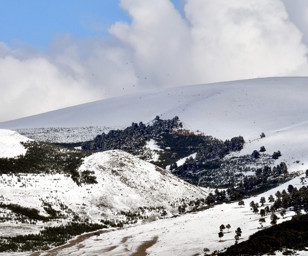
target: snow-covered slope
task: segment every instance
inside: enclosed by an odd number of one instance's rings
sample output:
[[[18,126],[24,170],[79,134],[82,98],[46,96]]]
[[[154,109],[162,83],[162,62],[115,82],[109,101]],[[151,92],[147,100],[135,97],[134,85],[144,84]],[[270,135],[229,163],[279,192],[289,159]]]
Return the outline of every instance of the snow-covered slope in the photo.
[[[189,86],[158,90],[141,94],[132,95],[108,99],[63,109],[0,124],[0,127],[8,128],[47,127],[74,127],[95,125],[113,127],[126,126],[132,123],[141,121],[146,122],[151,120],[157,115],[168,118],[178,115],[182,121],[194,129],[198,129],[217,137],[228,138],[240,134],[246,137],[253,137],[262,132],[275,131],[302,124],[307,121],[308,104],[306,99],[308,95],[308,78],[268,78],[266,79],[258,79]]]
[[[212,252],[216,250],[221,250],[234,244],[234,239],[235,231],[239,226],[242,230],[242,235],[240,242],[247,239],[251,235],[261,229],[259,223],[260,215],[252,213],[249,204],[252,200],[259,203],[261,196],[267,199],[269,195],[274,195],[278,191],[286,190],[290,183],[295,187],[301,187],[300,176],[289,182],[258,196],[244,200],[245,206],[241,207],[236,203],[217,205],[210,209],[197,213],[184,215],[176,218],[161,220],[146,224],[127,228],[111,232],[104,233],[99,236],[93,236],[88,239],[81,242],[77,239],[68,246],[64,246],[62,249],[56,250],[58,256],[70,255],[74,256],[85,255],[102,255],[106,256],[110,255],[114,256],[135,255],[165,256],[174,255],[180,256],[203,255],[203,249],[207,248]],[[218,232],[221,224],[231,224],[230,232],[226,230],[221,242],[219,242]],[[285,217],[278,220],[278,223],[288,220],[295,213],[288,211]],[[270,226],[270,215],[266,215],[264,227]],[[47,252],[40,255],[49,255]],[[141,254],[142,250],[145,254]],[[269,206],[269,203],[264,204]]]
[[[25,155],[26,151],[25,147],[21,144],[21,142],[25,142],[30,140],[24,136],[23,136],[16,132],[10,130],[6,130],[0,129],[0,158],[12,158],[21,155]]]
[[[250,153],[264,144],[270,154],[275,151],[280,150],[282,154],[281,161],[285,161],[292,166],[297,166],[294,162],[298,160],[304,164],[303,168],[308,168],[308,143],[303,143],[308,136],[308,78],[271,78],[237,81],[203,85],[198,85],[158,90],[150,92],[108,99],[63,109],[12,121],[0,123],[0,127],[7,128],[60,127],[74,127],[95,125],[109,127],[124,127],[138,121],[148,122],[158,115],[164,118],[171,118],[177,115],[187,128],[194,130],[200,130],[207,134],[223,139],[229,139],[234,136],[242,135],[247,142],[251,139],[252,143],[246,145],[247,152]],[[266,139],[257,141],[261,132],[266,133]]]
[[[48,216],[44,209],[47,205],[51,205],[54,210],[59,211],[64,215],[67,220],[71,220],[75,214],[82,219],[88,219],[95,222],[108,219],[114,219],[116,214],[119,221],[121,211],[133,213],[139,211],[139,207],[144,208],[145,212],[144,216],[155,214],[160,215],[159,212],[155,212],[154,208],[160,208],[160,211],[166,210],[166,214],[178,211],[178,205],[198,198],[202,198],[207,195],[204,191],[179,179],[168,172],[159,168],[154,165],[141,160],[127,153],[117,150],[100,153],[96,153],[84,159],[84,163],[79,168],[78,172],[91,171],[96,178],[97,183],[78,186],[67,174],[28,174],[6,175],[4,174],[0,176],[0,196],[2,204],[15,204],[25,207],[38,209],[41,215]],[[1,229],[0,236],[2,232],[13,232],[15,225],[14,223],[10,229]],[[6,222],[4,226],[8,227],[10,223]],[[29,227],[29,233],[34,227]],[[5,217],[8,212],[3,212]],[[23,230],[23,234],[27,232]]]
[[[98,184],[91,186],[91,198],[86,199],[92,206],[92,212],[100,212],[99,207],[104,206],[104,212],[113,211],[126,211],[135,210],[141,207],[163,207],[171,211],[170,203],[178,203],[180,199],[193,200],[205,194],[202,190],[183,181],[168,172],[129,154],[125,152],[117,150],[113,150],[95,154],[86,158],[79,170],[81,172],[87,170],[94,171]],[[67,195],[67,200],[71,202],[72,206],[77,205],[81,196],[71,190]]]

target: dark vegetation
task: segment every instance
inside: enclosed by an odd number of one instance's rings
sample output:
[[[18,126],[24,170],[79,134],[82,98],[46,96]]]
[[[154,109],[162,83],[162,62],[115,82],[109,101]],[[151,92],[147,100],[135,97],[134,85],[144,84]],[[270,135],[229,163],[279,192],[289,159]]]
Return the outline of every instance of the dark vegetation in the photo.
[[[269,167],[276,160],[282,155],[280,151],[274,152],[272,155],[264,153],[266,150],[264,146],[259,150],[254,150],[251,155],[241,156],[226,158],[229,153],[242,150],[245,140],[240,136],[224,141],[200,133],[196,133],[183,129],[182,124],[177,116],[172,119],[166,120],[162,120],[157,116],[151,123],[146,125],[141,122],[139,124],[135,123],[123,130],[112,130],[108,133],[99,135],[92,141],[85,142],[81,147],[87,150],[102,151],[116,149],[120,149],[136,155],[141,158],[146,159],[145,152],[145,146],[147,141],[153,139],[161,150],[156,152],[159,156],[159,159],[153,163],[163,168],[169,167],[173,174],[190,183],[200,186],[207,186],[217,188],[226,188],[230,189],[228,192],[230,200],[236,200],[246,195],[261,192],[274,187],[288,179],[286,164],[283,163],[279,166],[273,168]],[[189,157],[182,166],[177,166],[176,161],[195,153],[195,157]],[[264,133],[261,137],[265,137]]]
[[[25,251],[46,250],[63,244],[73,237],[81,234],[86,232],[90,232],[108,227],[105,225],[96,224],[76,223],[71,223],[65,226],[53,227],[47,227],[38,234],[21,235],[14,237],[0,237],[0,252],[10,252]]]
[[[283,224],[276,225],[258,232],[250,236],[249,240],[243,242],[232,246],[223,253],[219,253],[218,256],[241,255],[262,255],[268,253],[273,253],[274,251],[281,250],[284,248],[299,250],[307,250],[305,249],[308,245],[308,216],[306,213],[305,215],[297,216],[293,217],[292,220],[281,223]]]
[[[160,135],[171,133],[174,129],[183,127],[181,121],[180,123],[178,117],[168,120],[162,120],[157,116],[151,125],[146,125],[141,122],[139,124],[135,123],[123,130],[110,130],[107,134],[103,133],[97,136],[93,141],[89,141],[82,144],[82,148],[88,150],[103,151],[116,149],[120,149],[131,153],[135,153],[137,149],[145,145],[147,140],[158,138]]]
[[[153,139],[162,150],[157,152],[160,156],[157,162],[151,162],[165,169],[169,165],[173,173],[177,176],[193,184],[197,184],[203,186],[207,186],[210,182],[217,184],[216,178],[220,180],[219,173],[221,173],[220,169],[223,164],[222,159],[228,154],[235,151],[240,151],[245,143],[243,137],[235,137],[230,140],[223,141],[210,136],[206,136],[200,133],[194,133],[182,128],[182,124],[177,116],[169,120],[162,120],[157,116],[151,124],[146,125],[141,122],[139,124],[135,123],[123,130],[112,130],[108,133],[99,135],[92,141],[85,142],[81,147],[87,150],[102,151],[116,149],[121,149],[145,159],[145,148],[146,142]],[[187,159],[183,166],[177,166],[175,162],[194,153],[196,153],[195,159],[191,158]],[[206,181],[207,177],[211,180]],[[226,183],[230,184],[229,179]],[[234,176],[233,172],[230,176]],[[200,179],[204,181],[200,182]]]
[[[95,183],[95,177],[93,177],[91,173],[87,172],[81,177],[77,170],[82,163],[83,158],[90,155],[91,153],[87,151],[74,150],[61,147],[46,143],[38,142],[28,142],[23,144],[27,148],[27,152],[24,156],[20,156],[16,158],[0,158],[0,174],[36,173],[51,173],[55,172],[60,173],[68,173],[77,184],[86,183],[89,181],[91,183]]]
[[[103,151],[115,149],[120,149],[136,155],[138,155],[142,149],[150,139],[155,140],[160,148],[163,149],[159,161],[155,163],[164,168],[172,163],[193,153],[197,152],[197,158],[201,161],[221,158],[228,154],[229,152],[241,150],[244,144],[244,139],[240,137],[233,138],[224,142],[209,136],[205,136],[201,134],[196,134],[186,130],[182,129],[182,124],[177,116],[172,119],[166,120],[162,120],[157,116],[151,124],[146,125],[141,122],[139,124],[135,123],[123,130],[112,130],[107,134],[104,133],[98,136],[92,141],[85,142],[82,146],[82,148],[88,150]]]
[[[0,203],[0,208],[5,208],[11,210],[11,211],[19,216],[33,220],[36,220],[47,221],[51,218],[40,215],[38,210],[33,208],[28,208],[13,204],[6,204]]]
[[[305,250],[308,245],[308,187],[304,186],[299,189],[292,186],[294,185],[289,185],[287,190],[279,191],[273,196],[269,196],[268,201],[270,205],[265,206],[266,200],[263,196],[260,200],[261,206],[253,201],[250,204],[251,210],[256,214],[260,214],[261,217],[259,221],[262,229],[266,216],[270,214],[270,218],[272,227],[263,230],[256,233],[249,237],[249,240],[230,247],[223,253],[217,254],[222,256],[227,255],[261,255],[273,252],[279,250],[281,251],[286,248],[296,250]],[[277,221],[280,217],[284,218],[286,211],[294,211],[296,215],[290,220],[277,225]],[[286,250],[285,255],[288,255],[288,251]],[[306,215],[301,215],[303,211]]]

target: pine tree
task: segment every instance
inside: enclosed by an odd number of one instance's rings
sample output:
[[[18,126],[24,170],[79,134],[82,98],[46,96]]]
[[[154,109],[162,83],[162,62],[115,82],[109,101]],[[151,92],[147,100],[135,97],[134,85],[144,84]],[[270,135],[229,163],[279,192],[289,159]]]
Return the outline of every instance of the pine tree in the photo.
[[[261,228],[263,228],[263,223],[267,222],[266,221],[265,218],[260,218],[259,221]]]
[[[244,206],[245,204],[243,200],[242,200],[238,202],[239,207],[240,206]]]
[[[236,234],[234,238],[235,238],[236,242],[235,243],[237,244],[239,239],[240,239],[242,232],[240,227],[238,227],[235,231]]]
[[[227,224],[226,227],[228,229],[228,233],[231,227],[231,225],[229,224]]]
[[[272,203],[273,202],[276,200],[274,199],[273,195],[271,195],[268,197],[268,201]]]
[[[271,223],[272,225],[276,225],[277,224],[277,220],[278,218],[276,214],[272,213],[271,216]]]
[[[266,201],[265,197],[261,197],[260,200],[261,206],[264,206],[264,204]]]
[[[225,228],[224,224],[223,223],[220,227],[220,230],[222,233]]]
[[[266,213],[265,209],[261,209],[260,212],[261,217],[264,217]]]
[[[284,209],[283,208],[280,212],[280,214],[282,217],[283,219],[286,213],[286,210]]]
[[[220,239],[219,241],[221,242],[222,240],[221,239],[224,235],[224,234],[221,230],[218,234],[218,235]]]

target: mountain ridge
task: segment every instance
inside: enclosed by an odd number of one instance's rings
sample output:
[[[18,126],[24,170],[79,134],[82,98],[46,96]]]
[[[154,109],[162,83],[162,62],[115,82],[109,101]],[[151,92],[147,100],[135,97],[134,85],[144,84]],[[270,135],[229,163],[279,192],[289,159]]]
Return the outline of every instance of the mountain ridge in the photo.
[[[244,136],[251,132],[256,133],[255,128],[259,127],[258,132],[263,130],[272,131],[290,124],[286,122],[270,122],[264,119],[267,115],[263,112],[263,117],[258,114],[258,110],[263,111],[267,110],[273,115],[280,108],[291,114],[295,111],[292,102],[296,100],[304,103],[304,99],[307,95],[305,89],[308,84],[308,77],[299,78],[266,78],[226,82],[210,84],[185,86],[163,89],[158,89],[153,91],[102,100],[53,111],[20,119],[0,123],[0,128],[7,128],[11,129],[22,128],[57,127],[75,127],[96,125],[115,128],[129,125],[133,122],[148,122],[158,115],[163,118],[170,118],[177,115],[184,123],[189,125],[192,130],[198,129],[217,137],[224,138],[239,135],[234,132],[237,130],[245,132]],[[211,122],[218,121],[216,116],[224,120],[230,131],[227,133],[216,127],[216,132]],[[308,106],[304,105],[297,105],[299,112],[307,110]],[[244,118],[254,113],[256,120],[248,120]],[[243,128],[232,125],[234,121],[239,121]],[[294,123],[299,123],[307,120],[299,118]],[[264,125],[262,121],[267,121],[268,125]],[[200,119],[204,120],[207,124],[202,123]],[[280,104],[283,99],[284,105]],[[270,97],[276,94],[275,98]]]

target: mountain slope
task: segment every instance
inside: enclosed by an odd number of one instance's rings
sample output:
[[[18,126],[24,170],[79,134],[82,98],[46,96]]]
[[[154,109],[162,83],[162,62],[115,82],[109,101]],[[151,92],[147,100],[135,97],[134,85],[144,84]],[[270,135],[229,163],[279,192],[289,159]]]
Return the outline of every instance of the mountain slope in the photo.
[[[74,243],[57,251],[57,255],[87,255],[92,256],[101,254],[105,256],[112,255],[112,256],[137,255],[137,251],[143,245],[146,249],[146,255],[157,255],[161,256],[178,255],[203,255],[203,249],[208,248],[211,253],[217,250],[221,250],[235,244],[234,232],[239,226],[242,230],[242,235],[239,242],[246,240],[254,233],[260,230],[260,215],[252,213],[249,203],[253,200],[258,203],[261,197],[267,198],[271,195],[275,195],[277,191],[287,190],[288,184],[300,188],[302,185],[299,176],[289,182],[258,196],[243,200],[246,204],[240,208],[237,202],[229,204],[225,204],[217,205],[207,210],[193,214],[188,214],[175,218],[160,220],[154,222],[118,230],[117,231],[104,233],[99,236],[93,236],[86,240]],[[222,242],[219,242],[219,228],[221,224],[231,224],[230,232],[225,230]],[[279,223],[289,220],[295,213],[288,210],[286,216],[278,220]],[[264,227],[270,227],[270,214],[265,216],[266,221]],[[272,204],[268,202],[264,206],[269,206]],[[40,255],[50,255],[47,252]],[[150,244],[153,246],[145,246]]]
[[[281,161],[287,162],[291,168],[308,168],[308,143],[302,143],[307,136],[308,124],[307,114],[308,110],[308,78],[302,78],[271,78],[237,81],[203,85],[198,85],[166,89],[98,101],[50,112],[13,121],[0,123],[0,128],[71,127],[96,125],[111,128],[128,126],[133,122],[149,122],[158,114],[164,119],[172,118],[177,115],[187,128],[194,130],[200,130],[206,134],[222,139],[242,135],[247,143],[242,154],[251,154],[253,150],[257,150],[264,145],[270,154],[278,150],[282,153]],[[266,138],[259,140],[262,132],[266,133]]]
[[[160,115],[164,118],[170,118],[178,115],[183,122],[188,124],[193,129],[199,129],[218,138],[227,138],[240,134],[246,137],[258,135],[262,131],[275,131],[295,125],[300,125],[308,121],[306,115],[308,108],[307,98],[308,94],[308,78],[267,78],[265,79],[258,79],[189,86],[158,90],[139,94],[108,99],[63,109],[7,122],[0,123],[0,127],[5,128],[48,127],[69,127],[99,125],[110,127],[127,126],[134,122],[147,122],[153,119],[156,115]]]
[[[1,229],[1,235],[8,235],[25,234],[34,230],[33,222],[37,224],[36,230],[47,225],[59,225],[59,221],[65,223],[74,220],[99,223],[111,220],[117,222],[121,221],[126,222],[128,216],[133,216],[133,220],[155,216],[172,215],[178,213],[178,206],[206,196],[204,191],[179,179],[166,171],[122,151],[116,150],[96,153],[84,158],[83,162],[78,169],[80,180],[87,180],[87,182],[77,184],[68,173],[59,172],[55,169],[47,173],[17,173],[1,174],[0,179],[0,217],[5,219],[5,223],[0,223]],[[33,216],[29,216],[28,212],[38,212]],[[41,221],[47,221],[46,225]]]

